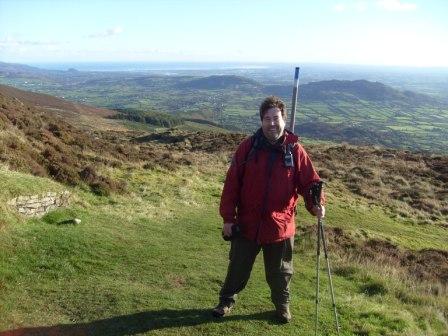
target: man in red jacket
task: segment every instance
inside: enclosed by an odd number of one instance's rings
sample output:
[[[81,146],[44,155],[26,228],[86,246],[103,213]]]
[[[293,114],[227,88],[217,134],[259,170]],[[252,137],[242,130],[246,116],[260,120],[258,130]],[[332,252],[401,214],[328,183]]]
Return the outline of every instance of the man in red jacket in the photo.
[[[265,99],[260,107],[261,128],[252,136],[244,140],[237,149],[227,174],[221,198],[220,213],[223,218],[223,237],[232,238],[227,275],[221,290],[219,304],[211,311],[216,318],[228,314],[234,305],[237,294],[246,286],[256,257],[260,250],[263,250],[266,279],[271,291],[271,299],[276,308],[276,315],[281,322],[288,323],[291,318],[289,307],[289,283],[293,273],[292,258],[295,229],[295,210],[299,194],[304,197],[306,208],[313,214],[323,218],[326,209],[313,206],[309,188],[320,179],[303,147],[298,142],[298,137],[285,129],[286,113],[286,106],[279,98],[271,96]]]

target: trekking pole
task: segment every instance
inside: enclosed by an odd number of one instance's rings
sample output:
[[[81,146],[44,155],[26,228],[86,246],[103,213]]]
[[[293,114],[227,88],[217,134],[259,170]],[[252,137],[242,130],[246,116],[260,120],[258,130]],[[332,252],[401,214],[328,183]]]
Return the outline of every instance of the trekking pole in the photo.
[[[319,299],[319,293],[320,275],[319,271],[320,267],[320,244],[321,244],[320,240],[321,236],[320,233],[319,224],[318,223],[317,234],[317,243],[316,264],[316,272],[317,276],[316,281],[316,295],[315,322],[315,336],[317,336],[318,330],[318,319],[319,313],[318,315]]]
[[[294,133],[295,119],[296,108],[298,93],[299,77],[299,73],[300,67],[296,67],[295,70],[293,93],[292,101],[291,110],[290,127],[289,128],[290,132]]]
[[[327,267],[327,271],[329,279],[330,288],[332,301],[333,310],[335,319],[335,323],[338,335],[339,335],[340,328],[338,318],[336,306],[335,301],[334,291],[333,287],[331,271],[326,242],[324,233],[323,222],[321,219],[319,219],[320,225],[319,224],[324,249],[324,253],[326,261]]]
[[[327,246],[324,233],[323,222],[322,218],[318,218],[317,239],[317,250],[316,271],[317,275],[316,284],[316,298],[315,335],[317,336],[318,332],[318,316],[319,294],[319,274],[320,254],[320,250],[321,240],[323,245],[326,262],[331,294],[333,309],[335,319],[336,329],[339,336],[340,329],[337,312],[335,301],[332,279],[330,264],[328,254]],[[320,203],[323,181],[319,181],[312,186],[310,190],[311,192],[313,203],[320,211],[321,207]]]

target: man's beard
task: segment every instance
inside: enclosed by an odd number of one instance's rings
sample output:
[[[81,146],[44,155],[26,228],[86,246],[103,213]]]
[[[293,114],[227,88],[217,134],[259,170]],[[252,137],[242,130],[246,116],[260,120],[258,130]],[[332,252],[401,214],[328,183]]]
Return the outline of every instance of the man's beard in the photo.
[[[263,132],[266,138],[271,142],[275,142],[281,137],[283,133],[283,129],[279,128],[280,127],[276,127],[274,128],[269,128],[265,133],[264,129]]]

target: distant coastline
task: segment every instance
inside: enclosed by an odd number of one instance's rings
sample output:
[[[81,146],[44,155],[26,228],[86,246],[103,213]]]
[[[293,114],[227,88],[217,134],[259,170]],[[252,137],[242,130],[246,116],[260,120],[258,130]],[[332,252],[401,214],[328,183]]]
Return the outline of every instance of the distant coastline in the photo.
[[[288,66],[285,64],[232,63],[210,62],[59,62],[52,63],[48,62],[49,63],[27,63],[28,65],[44,69],[53,70],[60,70],[64,71],[70,69],[75,69],[81,71],[91,71],[108,72],[112,71],[123,72],[165,71],[170,70],[175,71],[196,70],[233,70],[266,69],[271,67]]]
[[[448,76],[448,67],[418,67],[396,66],[377,65],[343,64],[303,62],[291,63],[245,62],[145,62],[140,62],[28,62],[22,63],[31,66],[49,70],[56,70],[65,71],[71,69],[75,69],[79,71],[104,72],[149,72],[172,71],[209,71],[213,70],[230,71],[250,71],[279,69],[284,70],[294,69],[295,66],[300,66],[309,70],[313,71],[343,72],[390,73],[427,74]]]

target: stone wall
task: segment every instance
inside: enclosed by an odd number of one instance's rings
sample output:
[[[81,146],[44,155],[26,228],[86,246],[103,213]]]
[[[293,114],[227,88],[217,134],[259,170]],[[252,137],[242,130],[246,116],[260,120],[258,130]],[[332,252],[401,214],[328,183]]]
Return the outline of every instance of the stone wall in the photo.
[[[39,217],[56,208],[66,206],[69,204],[70,193],[67,191],[60,192],[62,193],[48,192],[40,195],[24,196],[19,196],[7,202],[7,204],[23,215],[32,217],[35,216]]]

